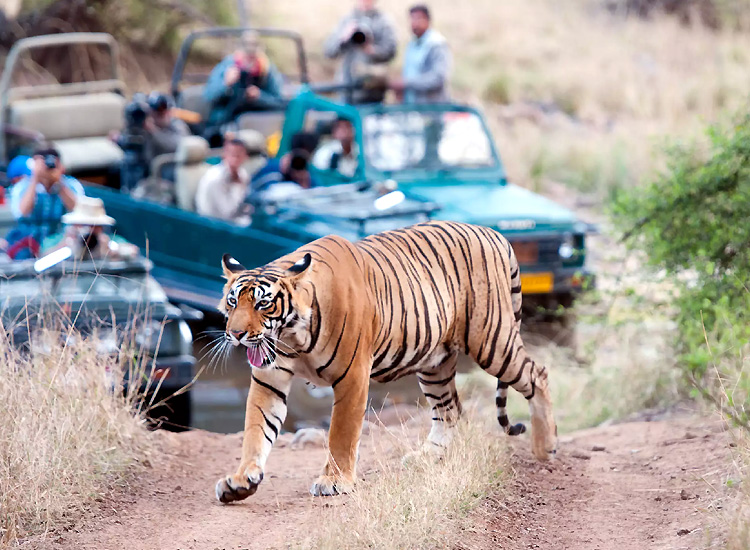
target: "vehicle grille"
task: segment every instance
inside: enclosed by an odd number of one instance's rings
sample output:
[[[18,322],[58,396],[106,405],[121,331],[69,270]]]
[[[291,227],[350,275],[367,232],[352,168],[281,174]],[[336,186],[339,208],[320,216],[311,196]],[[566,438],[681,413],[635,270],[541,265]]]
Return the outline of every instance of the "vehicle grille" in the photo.
[[[560,262],[559,253],[559,248],[561,243],[561,239],[552,237],[536,240],[524,240],[510,241],[520,265],[554,264]]]

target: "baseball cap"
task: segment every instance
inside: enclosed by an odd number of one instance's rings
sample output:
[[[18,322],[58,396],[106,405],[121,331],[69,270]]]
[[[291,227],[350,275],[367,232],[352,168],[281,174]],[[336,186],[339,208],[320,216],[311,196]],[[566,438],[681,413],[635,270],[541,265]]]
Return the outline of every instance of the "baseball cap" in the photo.
[[[9,180],[13,180],[19,177],[27,176],[31,174],[31,160],[29,156],[23,155],[18,155],[11,160],[7,168],[6,175]]]

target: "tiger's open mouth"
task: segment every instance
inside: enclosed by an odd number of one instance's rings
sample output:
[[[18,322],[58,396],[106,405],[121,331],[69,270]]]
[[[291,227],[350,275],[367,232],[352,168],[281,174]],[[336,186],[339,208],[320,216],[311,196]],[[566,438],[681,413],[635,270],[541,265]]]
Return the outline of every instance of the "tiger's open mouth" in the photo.
[[[276,350],[274,344],[270,341],[262,337],[261,337],[245,343],[248,362],[254,367],[259,368],[265,368],[271,365],[275,361],[276,355]]]

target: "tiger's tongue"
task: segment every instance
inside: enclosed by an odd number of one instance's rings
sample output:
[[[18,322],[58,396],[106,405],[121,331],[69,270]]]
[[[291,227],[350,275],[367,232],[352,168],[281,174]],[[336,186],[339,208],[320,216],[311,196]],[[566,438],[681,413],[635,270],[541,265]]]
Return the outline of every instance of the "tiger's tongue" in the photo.
[[[250,364],[255,367],[259,367],[263,365],[264,354],[259,345],[254,347],[247,347],[247,357]]]

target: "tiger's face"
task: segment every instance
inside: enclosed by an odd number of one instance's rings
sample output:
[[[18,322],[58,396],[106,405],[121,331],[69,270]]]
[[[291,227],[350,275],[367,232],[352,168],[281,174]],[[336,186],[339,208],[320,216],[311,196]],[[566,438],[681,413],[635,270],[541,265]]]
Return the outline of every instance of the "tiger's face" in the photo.
[[[288,332],[302,327],[309,316],[309,308],[297,291],[297,286],[302,274],[309,266],[311,259],[307,253],[304,258],[287,270],[265,267],[252,270],[247,270],[235,259],[225,255],[223,259],[224,274],[227,281],[224,289],[225,293],[219,307],[227,319],[225,339],[234,346],[242,345],[246,347],[248,362],[254,367],[263,369],[272,366],[276,360],[279,344],[285,352],[289,352],[297,342],[290,342]]]

